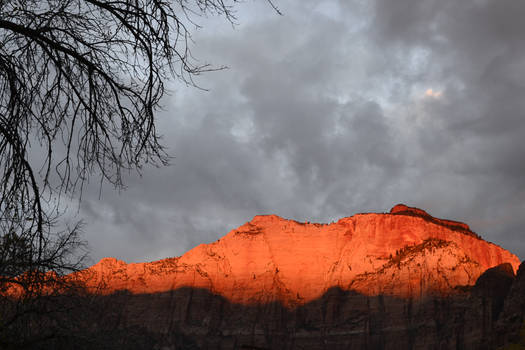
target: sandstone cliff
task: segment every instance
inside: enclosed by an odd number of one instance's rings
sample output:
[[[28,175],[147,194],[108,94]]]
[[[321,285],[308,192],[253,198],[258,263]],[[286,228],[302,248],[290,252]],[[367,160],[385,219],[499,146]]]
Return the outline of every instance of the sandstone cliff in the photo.
[[[498,246],[483,240],[463,223],[435,218],[420,209],[397,205],[388,214],[358,214],[330,224],[302,223],[284,219],[274,215],[258,216],[213,243],[200,245],[178,258],[171,258],[149,263],[127,264],[112,258],[107,258],[76,276],[87,281],[91,290],[107,294],[119,290],[126,290],[134,294],[164,292],[185,287],[202,288],[236,303],[257,304],[277,301],[289,307],[295,307],[319,298],[332,288],[369,295],[385,295],[399,297],[422,297],[430,295],[447,295],[456,291],[458,287],[473,285],[481,274],[490,268],[507,262],[516,271],[520,262],[516,256]]]
[[[258,216],[215,242],[198,246],[182,256],[149,263],[127,264],[112,258],[106,258],[90,268],[67,277],[87,284],[87,294],[44,297],[51,308],[62,302],[75,312],[55,317],[41,329],[54,336],[40,348],[69,349],[291,349],[389,349],[484,350],[525,348],[525,263],[520,266],[517,257],[498,246],[483,240],[464,223],[435,218],[420,209],[397,205],[387,214],[360,214],[329,224],[300,223],[275,216]],[[63,322],[58,329],[52,327],[56,322]]]

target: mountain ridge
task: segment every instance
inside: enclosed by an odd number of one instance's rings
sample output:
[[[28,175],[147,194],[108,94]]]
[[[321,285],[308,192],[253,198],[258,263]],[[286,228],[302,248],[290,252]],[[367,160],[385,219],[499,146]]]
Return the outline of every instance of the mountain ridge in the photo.
[[[259,215],[212,243],[199,245],[181,256],[147,263],[127,263],[113,258],[105,258],[93,266],[74,275],[85,282],[93,293],[110,293],[120,290],[127,290],[132,293],[147,293],[164,292],[182,287],[205,288],[234,302],[248,304],[278,301],[289,307],[295,307],[317,298],[333,287],[370,295],[384,294],[400,297],[422,297],[433,294],[445,295],[456,292],[460,286],[473,286],[480,275],[489,268],[508,262],[516,272],[520,262],[516,256],[495,244],[485,241],[465,224],[455,221],[435,218],[423,210],[400,204],[393,207],[390,213],[375,213],[357,214],[332,223],[320,224],[284,219],[276,215]]]

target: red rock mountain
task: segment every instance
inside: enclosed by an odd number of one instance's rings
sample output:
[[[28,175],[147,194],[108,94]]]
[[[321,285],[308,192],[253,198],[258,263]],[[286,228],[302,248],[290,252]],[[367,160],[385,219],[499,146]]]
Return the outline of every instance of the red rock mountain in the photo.
[[[134,294],[163,292],[184,287],[204,288],[233,302],[245,304],[259,304],[279,301],[287,307],[302,305],[320,297],[332,286],[369,295],[388,295],[404,297],[420,297],[431,294],[447,295],[453,293],[458,286],[473,285],[484,270],[508,262],[516,272],[520,262],[517,257],[501,247],[483,240],[469,229],[468,225],[458,222],[434,218],[422,210],[399,204],[386,214],[357,214],[329,224],[302,223],[272,215],[254,217],[251,221],[230,232],[216,242],[199,245],[182,256],[148,263],[127,263],[111,258],[102,259],[99,263],[74,275],[86,281],[92,291],[108,294],[118,290],[127,290]]]

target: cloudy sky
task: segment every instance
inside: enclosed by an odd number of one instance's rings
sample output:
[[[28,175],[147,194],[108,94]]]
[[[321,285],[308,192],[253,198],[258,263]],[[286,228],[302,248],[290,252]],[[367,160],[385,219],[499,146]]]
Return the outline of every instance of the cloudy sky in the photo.
[[[97,190],[85,192],[78,215],[86,220],[85,237],[89,242],[93,261],[109,255],[131,262],[148,261],[179,255],[198,244],[213,241],[259,214],[275,214],[300,221],[329,222],[359,212],[385,212],[398,202],[422,208],[435,216],[463,221],[483,237],[525,258],[525,21],[525,2],[512,0],[300,0],[274,0],[284,16],[277,15],[264,1],[249,1],[238,6],[238,25],[233,27],[222,19],[200,19],[201,29],[195,31],[193,53],[199,60],[230,68],[198,77],[197,82],[205,91],[170,82],[171,95],[164,98],[164,110],[158,115],[159,129],[174,159],[170,167],[146,169],[142,176],[127,177],[127,190],[120,193],[105,188],[100,199]]]

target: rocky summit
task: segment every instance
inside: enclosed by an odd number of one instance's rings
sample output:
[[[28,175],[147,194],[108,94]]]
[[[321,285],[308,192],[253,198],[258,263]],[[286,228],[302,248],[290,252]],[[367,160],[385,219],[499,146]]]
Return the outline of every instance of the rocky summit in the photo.
[[[422,210],[399,204],[386,213],[357,214],[329,224],[303,223],[271,215],[257,216],[213,243],[199,245],[182,256],[148,263],[127,263],[111,258],[102,259],[98,264],[66,277],[81,282],[87,293],[75,299],[76,317],[66,317],[72,331],[91,342],[84,348],[129,349],[438,349],[525,349],[525,267],[515,255],[492,243],[485,241],[464,223],[436,218]],[[49,348],[60,348],[59,343],[52,343]]]
[[[182,256],[153,262],[128,264],[112,258],[107,258],[81,273],[92,290],[104,293],[126,290],[135,294],[166,292],[184,287],[203,288],[214,294],[220,295],[232,302],[250,305],[277,301],[288,307],[295,307],[319,298],[331,288],[336,287],[344,291],[353,291],[368,295],[384,295],[417,298],[435,294],[442,295],[453,293],[461,286],[472,286],[485,270],[508,262],[515,272],[521,262],[517,257],[501,247],[483,240],[464,223],[434,218],[423,210],[398,204],[385,214],[358,214],[330,224],[302,223],[272,215],[258,216],[213,243],[199,245]]]

